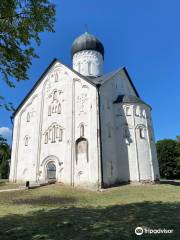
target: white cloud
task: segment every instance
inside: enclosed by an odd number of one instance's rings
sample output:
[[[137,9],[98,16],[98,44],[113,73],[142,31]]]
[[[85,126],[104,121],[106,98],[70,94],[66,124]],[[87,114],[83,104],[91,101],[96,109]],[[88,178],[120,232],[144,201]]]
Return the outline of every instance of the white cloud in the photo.
[[[0,135],[1,135],[6,138],[9,138],[11,136],[12,130],[10,128],[6,127],[0,127]]]

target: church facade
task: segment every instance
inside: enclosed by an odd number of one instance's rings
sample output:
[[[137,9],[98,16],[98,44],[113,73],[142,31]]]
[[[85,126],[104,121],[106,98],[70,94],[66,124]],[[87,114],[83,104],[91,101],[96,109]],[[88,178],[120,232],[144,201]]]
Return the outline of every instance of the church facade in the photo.
[[[151,107],[140,98],[138,93],[130,78],[126,68],[121,68],[111,73],[103,75],[104,48],[101,42],[94,36],[88,33],[85,33],[73,41],[72,50],[72,54],[73,68],[71,69],[55,58],[17,109],[14,115],[14,122],[12,152],[10,172],[9,180],[13,182],[23,182],[27,181],[34,182],[53,180],[74,186],[92,187],[96,189],[109,186],[123,182],[141,182],[148,181],[152,182],[159,179],[159,170],[156,152],[152,121],[151,116]]]

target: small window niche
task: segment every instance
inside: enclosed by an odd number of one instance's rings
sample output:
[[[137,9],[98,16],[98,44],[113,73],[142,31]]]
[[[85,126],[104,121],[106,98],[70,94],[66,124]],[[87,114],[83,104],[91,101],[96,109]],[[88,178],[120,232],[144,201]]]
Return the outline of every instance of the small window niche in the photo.
[[[145,129],[143,128],[139,128],[139,134],[141,139],[145,139]]]
[[[55,124],[52,128],[52,141],[50,142],[55,143],[56,141],[55,142],[56,136],[56,127]]]
[[[25,121],[30,122],[30,113],[28,111],[27,116],[27,120]]]
[[[130,107],[126,107],[125,110],[126,116],[131,116],[131,108]]]
[[[58,82],[58,73],[56,73],[55,76],[55,82]]]
[[[142,109],[141,114],[143,118],[146,118],[146,113],[145,109]]]
[[[84,137],[84,133],[85,127],[84,129],[84,124],[81,124],[80,127],[80,137]]]
[[[63,131],[60,127],[59,130],[59,134],[58,139],[59,137],[59,142],[61,142],[63,138]]]
[[[52,105],[48,106],[48,116],[51,116],[51,106]]]
[[[57,113],[60,114],[61,114],[61,102],[60,104],[59,102],[58,107]]]
[[[140,116],[140,107],[138,105],[135,109],[135,114],[136,116]]]
[[[89,60],[88,65],[88,74],[91,75],[92,75],[92,64]]]
[[[27,134],[24,138],[24,145],[27,146],[29,145],[29,140],[30,138]]]
[[[76,140],[76,164],[80,163],[81,164],[83,162],[88,162],[88,142],[86,138],[80,137],[80,138]]]

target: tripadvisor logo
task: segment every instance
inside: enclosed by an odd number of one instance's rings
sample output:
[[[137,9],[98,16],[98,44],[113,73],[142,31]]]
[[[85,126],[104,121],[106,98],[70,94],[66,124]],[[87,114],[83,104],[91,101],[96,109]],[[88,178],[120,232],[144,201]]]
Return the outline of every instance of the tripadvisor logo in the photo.
[[[142,235],[143,233],[143,228],[141,227],[136,227],[135,230],[135,234],[138,235]]]
[[[135,234],[138,235],[142,235],[143,233],[146,234],[170,234],[174,232],[174,230],[172,229],[164,229],[166,228],[160,229],[162,228],[156,229],[152,229],[144,227],[145,228],[140,227],[136,227],[135,230]]]

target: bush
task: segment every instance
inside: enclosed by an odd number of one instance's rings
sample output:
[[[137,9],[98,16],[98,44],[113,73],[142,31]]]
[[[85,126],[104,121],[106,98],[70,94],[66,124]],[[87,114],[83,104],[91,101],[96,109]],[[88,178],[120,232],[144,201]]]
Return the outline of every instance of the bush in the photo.
[[[180,142],[177,140],[167,139],[163,139],[165,140],[161,140],[156,143],[157,152],[158,162],[159,160],[160,173],[161,177],[169,179],[179,179],[180,177]]]
[[[6,139],[4,139],[0,134],[0,178],[5,179],[9,178],[8,177],[9,171],[9,160],[11,155],[10,151],[11,152],[9,145],[7,143]]]

